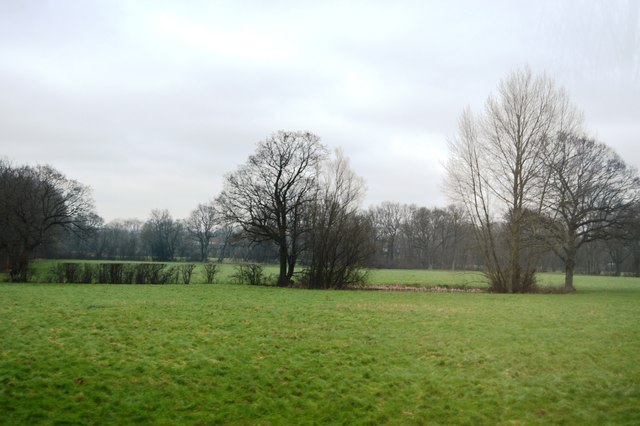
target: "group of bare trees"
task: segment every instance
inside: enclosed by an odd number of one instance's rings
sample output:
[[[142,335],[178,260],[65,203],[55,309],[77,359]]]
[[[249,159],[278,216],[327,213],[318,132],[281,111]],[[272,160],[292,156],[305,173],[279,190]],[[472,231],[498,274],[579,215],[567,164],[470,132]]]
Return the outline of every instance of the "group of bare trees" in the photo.
[[[546,76],[534,76],[529,69],[515,71],[499,84],[498,95],[488,98],[483,113],[475,115],[468,109],[461,115],[457,137],[451,143],[450,159],[447,168],[449,194],[465,211],[473,226],[477,243],[483,255],[487,275],[494,292],[526,292],[534,290],[536,269],[545,250],[552,249],[565,264],[565,291],[573,291],[573,276],[577,251],[580,246],[593,240],[611,238],[628,220],[629,214],[638,202],[638,179],[634,170],[630,169],[610,148],[583,135],[582,118],[563,91]]]
[[[49,250],[50,255],[68,258],[83,258],[125,260],[140,260],[171,261],[175,260],[206,261],[215,255],[220,259],[227,255],[231,237],[228,227],[222,221],[213,202],[199,204],[186,219],[174,219],[168,210],[153,209],[145,222],[138,219],[115,220],[99,227],[88,237],[78,238],[73,235],[69,235],[59,240],[57,245]]]
[[[346,157],[338,149],[332,156],[316,135],[306,132],[289,132],[279,131],[258,144],[254,153],[245,164],[226,176],[222,193],[214,200],[197,206],[185,220],[174,219],[167,210],[153,210],[145,222],[133,219],[115,221],[99,227],[89,239],[70,237],[62,240],[61,248],[67,250],[67,257],[88,257],[102,259],[171,261],[181,259],[208,261],[213,254],[220,259],[232,257],[279,263],[280,267],[277,285],[286,286],[293,284],[300,262],[305,263],[304,273],[295,278],[298,284],[316,288],[339,288],[361,282],[363,278],[362,268],[368,260],[372,250],[371,227],[367,215],[360,209],[365,187],[364,181],[353,172]]]
[[[339,288],[361,280],[359,270],[368,256],[366,227],[359,211],[359,205],[364,189],[364,183],[352,171],[347,160],[340,151],[336,152],[335,159],[331,160],[327,149],[314,134],[301,131],[291,132],[279,131],[258,144],[255,153],[251,155],[245,164],[226,176],[222,192],[216,201],[226,222],[237,225],[245,239],[256,244],[272,243],[277,247],[279,268],[278,286],[287,286],[292,284],[297,265],[304,256],[306,267],[303,283],[314,288]]]
[[[470,226],[463,209],[453,204],[445,208],[410,205],[387,201],[370,207],[366,212],[372,228],[371,236],[375,250],[370,262],[371,266],[391,268],[458,269],[468,269],[477,268],[480,260],[474,253],[475,247]]]

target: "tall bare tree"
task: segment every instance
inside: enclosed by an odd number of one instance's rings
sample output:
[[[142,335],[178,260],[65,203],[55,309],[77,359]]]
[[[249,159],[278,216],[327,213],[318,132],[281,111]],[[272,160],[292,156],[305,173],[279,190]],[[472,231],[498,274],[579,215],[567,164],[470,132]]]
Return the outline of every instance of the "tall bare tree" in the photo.
[[[302,131],[291,132],[279,131],[258,144],[256,151],[238,170],[226,176],[223,189],[217,201],[224,218],[240,226],[248,238],[255,242],[272,241],[278,246],[280,267],[277,285],[284,286],[290,285],[298,257],[302,250],[300,236],[307,230],[303,218],[308,208],[313,205],[317,197],[319,166],[326,157],[327,151],[315,134]]]
[[[488,278],[495,292],[526,292],[532,289],[534,283],[536,252],[532,241],[527,239],[532,221],[541,212],[550,171],[545,163],[546,155],[558,132],[574,130],[580,123],[581,118],[569,101],[566,93],[545,76],[534,77],[530,69],[526,68],[512,73],[498,85],[498,96],[487,98],[484,113],[476,116],[467,108],[460,118],[458,135],[450,144],[450,158],[447,166],[449,195],[464,206],[475,226],[476,235],[484,254]]]
[[[208,261],[211,241],[221,223],[220,215],[212,202],[207,204],[199,204],[191,213],[185,223],[187,233],[191,239],[197,242],[200,253],[200,260],[204,262]]]
[[[340,150],[336,150],[334,159],[326,164],[320,178],[320,189],[317,201],[310,210],[309,221],[311,226],[307,236],[309,244],[307,268],[305,272],[306,285],[312,288],[343,288],[351,285],[364,283],[365,275],[363,267],[372,252],[369,220],[358,211],[365,191],[365,182],[351,170],[348,160]]]
[[[369,215],[375,227],[375,236],[376,244],[380,245],[385,258],[385,262],[388,266],[397,267],[397,256],[399,248],[398,240],[403,225],[409,216],[409,206],[401,204],[397,202],[386,201],[369,209]]]
[[[585,244],[598,239],[608,239],[621,234],[621,228],[630,225],[635,215],[635,209],[639,201],[640,181],[635,170],[628,167],[614,151],[604,144],[585,137],[579,137],[573,134],[560,134],[554,149],[545,162],[551,169],[544,209],[549,219],[545,228],[552,248],[565,265],[565,291],[575,291],[573,279],[578,249]]]
[[[182,236],[183,228],[182,223],[173,219],[168,210],[162,210],[154,209],[142,229],[142,238],[148,246],[153,260],[158,261],[173,261]]]
[[[632,208],[624,230],[625,239],[627,240],[632,257],[632,271],[636,277],[640,277],[640,203],[636,203],[636,205]]]
[[[434,218],[432,210],[425,207],[418,207],[413,205],[408,207],[409,214],[406,221],[402,222],[402,230],[407,239],[414,257],[418,263],[420,267],[429,268],[433,267],[433,255],[435,251],[435,236],[436,228],[433,220]]]
[[[459,261],[465,259],[466,251],[463,246],[462,241],[467,234],[468,224],[466,218],[464,209],[454,205],[449,205],[446,210],[447,214],[446,219],[446,248],[442,250],[444,254],[443,263],[443,268],[445,265],[452,270],[456,270]]]

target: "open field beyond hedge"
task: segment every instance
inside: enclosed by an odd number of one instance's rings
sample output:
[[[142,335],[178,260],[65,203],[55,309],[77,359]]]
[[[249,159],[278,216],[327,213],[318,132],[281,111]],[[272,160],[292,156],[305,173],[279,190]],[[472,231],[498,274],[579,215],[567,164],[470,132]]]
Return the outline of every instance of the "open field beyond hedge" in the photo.
[[[498,295],[490,294],[341,291],[315,291],[231,285],[108,285],[0,284],[0,424],[77,423],[85,424],[174,423],[299,424],[319,423],[368,424],[639,424],[640,416],[640,280],[632,278],[577,277],[574,295]],[[416,284],[429,274],[410,271],[373,271],[373,283],[406,283],[414,275]],[[560,284],[562,276],[544,275],[542,281]],[[433,273],[431,282],[450,279]],[[457,275],[474,282],[477,274]]]
[[[485,289],[489,286],[481,272],[414,269],[371,269],[368,275],[367,284],[373,286],[392,286],[399,285],[405,287],[433,287],[476,288]],[[591,289],[608,288],[609,284],[613,285],[625,282],[637,282],[640,287],[640,279],[630,278],[620,278],[608,276],[579,276],[575,284],[578,291]],[[50,273],[56,264],[67,262],[87,263],[95,265],[102,263],[114,263],[107,261],[102,262],[94,261],[72,261],[40,260],[34,263],[32,282],[48,282]],[[218,265],[218,271],[215,276],[215,284],[233,284],[237,265],[224,263]],[[564,275],[557,273],[537,273],[539,287],[562,287],[564,280]],[[204,267],[202,263],[195,263],[191,284],[202,284],[206,283]],[[278,272],[278,265],[262,265],[266,281],[275,283]],[[184,263],[170,262],[166,266],[184,265]],[[124,264],[140,264],[137,262],[124,262]]]

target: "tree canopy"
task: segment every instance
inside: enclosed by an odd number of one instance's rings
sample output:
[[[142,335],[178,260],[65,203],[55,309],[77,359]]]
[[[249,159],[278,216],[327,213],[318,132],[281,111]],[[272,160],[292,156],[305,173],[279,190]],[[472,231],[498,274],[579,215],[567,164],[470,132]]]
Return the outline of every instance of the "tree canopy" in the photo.
[[[29,262],[34,250],[44,244],[53,242],[64,232],[86,235],[94,230],[101,220],[96,214],[90,188],[74,180],[69,179],[51,166],[28,166],[14,167],[6,162],[0,162],[0,252],[4,257],[4,262],[8,267],[11,279],[15,281],[26,281]]]
[[[291,283],[297,261],[302,249],[301,235],[306,231],[308,225],[303,219],[305,212],[316,200],[318,189],[318,179],[320,163],[327,157],[327,150],[316,135],[303,131],[290,132],[279,131],[258,144],[255,153],[251,155],[245,164],[226,176],[222,192],[217,200],[223,215],[227,220],[240,226],[246,237],[255,242],[271,241],[278,246],[280,271],[277,283],[283,287]]]

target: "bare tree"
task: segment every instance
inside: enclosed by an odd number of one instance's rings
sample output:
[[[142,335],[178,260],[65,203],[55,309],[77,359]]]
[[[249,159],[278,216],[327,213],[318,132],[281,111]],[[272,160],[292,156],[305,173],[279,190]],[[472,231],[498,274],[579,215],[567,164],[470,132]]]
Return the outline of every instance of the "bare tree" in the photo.
[[[56,241],[63,232],[70,232],[80,235],[86,235],[93,231],[101,220],[96,214],[91,194],[90,188],[74,180],[67,179],[62,173],[49,166],[23,167],[16,168],[3,161],[0,165],[0,252],[4,253],[12,281],[25,281],[31,257],[35,250],[44,244]]]
[[[629,217],[625,226],[625,238],[627,239],[632,256],[632,264],[633,272],[636,277],[640,277],[640,203],[636,203],[636,205],[631,209]]]
[[[98,259],[124,259],[133,260],[143,255],[141,252],[142,249],[140,239],[143,222],[138,219],[117,219],[110,222],[100,228],[97,233],[96,240],[97,238],[95,256]]]
[[[574,129],[580,122],[580,116],[570,104],[567,95],[546,76],[534,77],[528,68],[515,71],[499,84],[497,97],[491,97],[487,100],[484,113],[476,117],[467,108],[460,119],[458,136],[450,143],[450,158],[447,166],[449,195],[457,202],[464,205],[476,231],[476,236],[484,255],[489,281],[494,292],[524,292],[532,290],[535,277],[536,250],[533,241],[527,240],[530,223],[542,209],[549,173],[545,158],[557,133]]]
[[[632,221],[639,198],[640,182],[635,171],[627,166],[624,162],[614,151],[604,144],[591,139],[570,134],[561,134],[557,139],[556,149],[551,153],[545,162],[550,167],[551,173],[547,188],[547,197],[544,206],[549,219],[546,227],[548,238],[552,248],[565,264],[565,282],[564,287],[566,291],[575,291],[573,280],[577,251],[582,245],[600,239],[612,238],[620,234],[620,230]]]
[[[174,220],[168,210],[161,210],[153,209],[150,216],[143,226],[142,231],[142,238],[148,246],[154,261],[173,261],[182,235],[183,227],[179,221]]]
[[[466,236],[471,235],[469,231],[469,224],[462,209],[453,205],[446,208],[431,208],[387,202],[369,207],[367,214],[372,225],[372,238],[375,249],[370,265],[377,267],[442,268],[456,268],[458,261],[466,262],[469,249]],[[389,251],[395,253],[391,257]]]
[[[312,288],[342,288],[364,282],[365,274],[362,269],[372,252],[369,221],[359,211],[365,188],[364,180],[356,175],[351,169],[348,160],[340,150],[336,150],[334,159],[324,167],[320,182],[321,189],[316,202],[310,212],[309,221],[311,225],[308,235],[309,245],[307,268],[305,272],[305,284]]]
[[[238,233],[233,224],[225,223],[223,222],[220,227],[214,234],[214,239],[217,243],[217,259],[219,263],[223,262],[231,248],[234,236]]]
[[[303,218],[306,211],[316,200],[318,189],[317,179],[320,165],[326,156],[326,149],[320,142],[318,137],[308,132],[291,132],[279,131],[258,144],[256,151],[238,170],[226,176],[223,190],[217,201],[225,219],[240,226],[248,238],[255,242],[272,241],[278,246],[280,267],[277,285],[284,286],[290,285],[298,257],[302,250],[300,237],[306,230]]]
[[[434,256],[437,249],[436,244],[436,233],[438,232],[437,225],[435,221],[436,215],[433,210],[425,207],[409,206],[408,211],[408,216],[402,224],[402,230],[410,245],[413,256],[417,261],[420,267],[425,268],[432,268],[434,264]]]
[[[140,220],[136,218],[129,218],[131,219],[126,219],[120,222],[119,225],[125,235],[119,246],[120,255],[126,259],[136,259],[140,257],[142,248],[141,239],[141,234],[144,223]]]
[[[399,248],[399,238],[402,227],[409,215],[409,206],[394,202],[386,201],[369,209],[369,214],[375,228],[375,236],[376,244],[381,245],[381,251],[385,258],[385,266],[397,267],[397,260]]]
[[[220,224],[220,216],[212,202],[207,204],[200,204],[192,211],[185,224],[187,233],[191,239],[197,242],[199,248],[200,260],[205,262],[209,259],[210,245],[211,241],[216,231]]]
[[[454,205],[450,205],[447,207],[446,232],[447,240],[446,247],[442,250],[445,257],[444,261],[449,263],[447,266],[452,270],[456,270],[460,260],[464,260],[466,251],[462,242],[467,234],[468,224],[464,210],[458,206]]]
[[[615,276],[622,276],[622,266],[625,261],[632,253],[629,249],[630,241],[620,236],[619,236],[605,240],[605,245],[614,270],[613,272]]]

